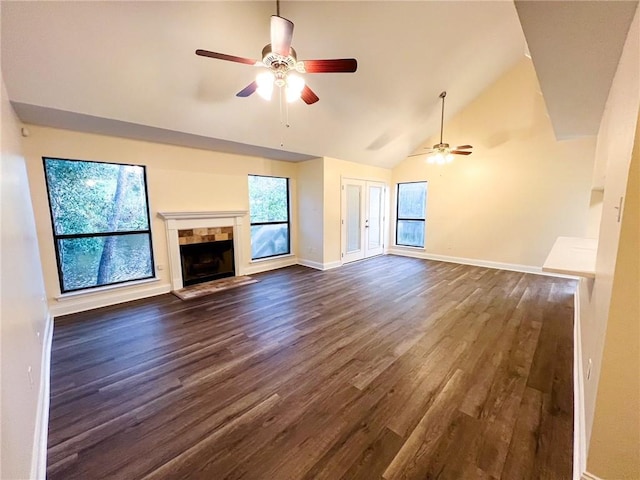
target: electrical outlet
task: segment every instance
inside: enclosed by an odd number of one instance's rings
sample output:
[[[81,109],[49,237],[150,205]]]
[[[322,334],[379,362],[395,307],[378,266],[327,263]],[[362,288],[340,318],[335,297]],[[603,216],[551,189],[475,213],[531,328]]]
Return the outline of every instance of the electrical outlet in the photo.
[[[586,376],[587,380],[589,380],[591,375],[592,367],[592,360],[590,357],[588,360],[587,371]]]

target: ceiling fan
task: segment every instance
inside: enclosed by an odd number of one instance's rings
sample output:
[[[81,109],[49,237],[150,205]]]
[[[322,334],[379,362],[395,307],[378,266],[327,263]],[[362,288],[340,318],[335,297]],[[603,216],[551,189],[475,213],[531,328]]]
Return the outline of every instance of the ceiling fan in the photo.
[[[438,97],[442,99],[440,138],[440,142],[432,147],[431,149],[428,149],[426,153],[430,154],[428,161],[430,163],[437,163],[442,164],[451,162],[453,159],[453,155],[469,155],[472,153],[469,149],[474,148],[470,145],[463,145],[451,148],[449,144],[443,142],[444,105],[445,98],[447,93],[443,90]]]
[[[354,73],[357,69],[357,60],[353,58],[337,59],[306,60],[298,61],[296,51],[291,47],[294,25],[290,20],[284,18],[279,15],[279,0],[277,0],[277,14],[271,16],[270,31],[270,37],[271,43],[266,45],[262,51],[262,60],[256,60],[199,49],[195,51],[197,55],[260,67],[262,71],[257,75],[256,79],[235,95],[239,97],[247,97],[256,92],[265,99],[270,100],[273,92],[274,85],[280,88],[285,87],[286,98],[289,103],[300,98],[307,104],[312,104],[318,101],[319,97],[305,84],[304,79],[296,73]]]

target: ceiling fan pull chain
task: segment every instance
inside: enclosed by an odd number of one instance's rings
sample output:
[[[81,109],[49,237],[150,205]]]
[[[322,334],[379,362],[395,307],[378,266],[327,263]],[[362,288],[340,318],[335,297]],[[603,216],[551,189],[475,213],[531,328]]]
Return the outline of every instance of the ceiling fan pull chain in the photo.
[[[289,117],[289,110],[288,108],[289,102],[285,102],[285,126],[286,128],[290,128]]]
[[[280,120],[280,124],[282,127],[280,131],[280,146],[284,148],[284,138],[286,130],[290,127],[289,120],[289,115],[288,102],[285,102],[282,91],[282,89],[279,89],[279,100]],[[284,115],[284,119],[283,116],[283,103],[285,108]]]
[[[279,109],[280,125],[283,126],[283,114],[282,107],[283,101],[282,90],[283,89],[279,88]],[[280,146],[284,148],[284,128],[280,128]]]

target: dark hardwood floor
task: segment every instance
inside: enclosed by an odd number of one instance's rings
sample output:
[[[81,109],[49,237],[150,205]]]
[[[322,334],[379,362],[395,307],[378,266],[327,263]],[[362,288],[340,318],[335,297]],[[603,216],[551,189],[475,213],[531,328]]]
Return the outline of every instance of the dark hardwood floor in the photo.
[[[53,342],[48,467],[49,479],[351,479],[571,479],[572,469],[572,335],[574,282],[570,280],[392,256],[384,256],[324,272],[296,266],[254,276],[260,282],[189,302],[167,295],[56,319]]]

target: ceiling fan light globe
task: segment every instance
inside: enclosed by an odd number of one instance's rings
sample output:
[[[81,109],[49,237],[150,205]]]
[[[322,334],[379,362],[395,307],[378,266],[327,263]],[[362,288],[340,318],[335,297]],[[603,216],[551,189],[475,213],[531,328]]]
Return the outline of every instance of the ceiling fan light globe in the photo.
[[[263,87],[265,88],[258,88],[256,91],[260,97],[267,101],[271,101],[273,91],[273,87],[269,88],[267,87]]]
[[[301,91],[296,91],[291,89],[287,87],[285,93],[286,91],[286,101],[289,103],[295,102],[296,100],[300,99],[301,95]]]
[[[256,77],[256,81],[258,85],[259,88],[270,86],[274,86],[273,85],[275,78],[274,74],[270,71],[261,71]]]
[[[294,74],[289,74],[286,79],[287,87],[293,90],[298,91],[302,91],[305,85],[305,81],[304,80],[301,76]]]
[[[302,91],[305,85],[304,79],[298,75],[292,74],[288,74],[286,80],[286,96],[287,102],[293,102],[300,99]]]
[[[448,152],[445,156],[446,163],[451,163],[453,160],[453,154],[449,153]]]
[[[258,74],[256,78],[256,82],[258,86],[256,90],[259,96],[268,101],[271,100],[274,84],[275,77],[272,72],[266,71]]]

